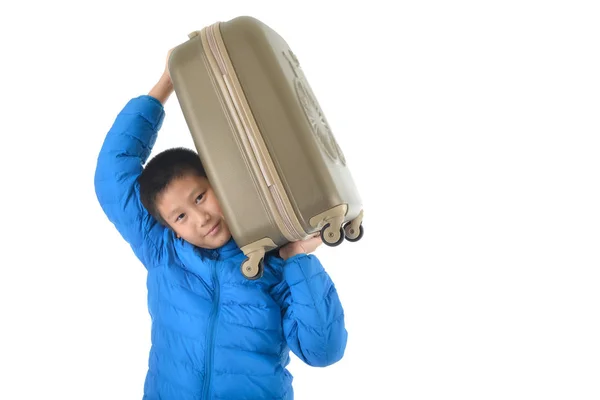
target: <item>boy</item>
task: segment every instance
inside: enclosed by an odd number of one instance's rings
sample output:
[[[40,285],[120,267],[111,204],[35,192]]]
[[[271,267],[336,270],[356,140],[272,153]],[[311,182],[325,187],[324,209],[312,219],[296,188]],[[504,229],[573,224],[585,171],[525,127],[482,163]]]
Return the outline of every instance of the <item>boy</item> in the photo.
[[[147,94],[131,99],[117,117],[106,137],[98,157],[95,178],[95,190],[102,209],[147,270],[148,308],[152,320],[150,353],[143,398],[147,400],[246,399],[293,399],[292,376],[287,370],[290,350],[308,365],[321,367],[333,364],[343,357],[347,339],[343,309],[332,281],[312,252],[322,243],[319,237],[289,244],[266,254],[263,278],[248,281],[241,273],[240,266],[245,257],[232,238],[213,191],[197,154],[188,149],[169,149],[157,155],[143,168],[149,156],[164,118],[164,104],[174,90],[167,66],[159,80]]]

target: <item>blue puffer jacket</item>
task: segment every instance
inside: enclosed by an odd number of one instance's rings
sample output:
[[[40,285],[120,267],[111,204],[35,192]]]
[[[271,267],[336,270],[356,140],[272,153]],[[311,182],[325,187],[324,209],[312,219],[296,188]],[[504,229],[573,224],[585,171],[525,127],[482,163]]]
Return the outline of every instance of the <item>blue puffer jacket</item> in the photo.
[[[200,249],[176,237],[172,231],[163,227],[147,213],[140,201],[137,179],[151,152],[164,118],[164,109],[159,101],[145,94],[130,100],[117,117],[104,142],[98,158],[95,180],[97,198],[106,215],[127,242],[147,270],[148,307],[152,322],[149,365],[144,386],[144,399],[200,400],[205,399],[293,399],[292,377],[286,368],[289,362],[289,350],[311,366],[327,366],[341,359],[345,350],[347,335],[342,307],[333,283],[315,255],[297,255],[285,261],[273,252],[266,255],[264,277],[253,282],[241,276],[240,264],[246,258],[233,240],[216,250]]]

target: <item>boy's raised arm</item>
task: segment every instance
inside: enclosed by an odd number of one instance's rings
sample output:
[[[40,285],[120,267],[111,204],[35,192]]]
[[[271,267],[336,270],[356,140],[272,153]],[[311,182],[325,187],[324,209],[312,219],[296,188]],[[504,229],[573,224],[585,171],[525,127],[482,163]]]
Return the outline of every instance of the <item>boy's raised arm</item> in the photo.
[[[142,95],[130,100],[116,118],[104,141],[97,160],[94,181],[97,198],[104,212],[122,236],[131,246],[137,257],[146,265],[149,260],[160,254],[159,250],[162,246],[166,230],[158,221],[151,216],[143,206],[140,199],[138,179],[154,145],[165,115],[163,105],[174,89],[166,70],[163,75],[147,95]]]

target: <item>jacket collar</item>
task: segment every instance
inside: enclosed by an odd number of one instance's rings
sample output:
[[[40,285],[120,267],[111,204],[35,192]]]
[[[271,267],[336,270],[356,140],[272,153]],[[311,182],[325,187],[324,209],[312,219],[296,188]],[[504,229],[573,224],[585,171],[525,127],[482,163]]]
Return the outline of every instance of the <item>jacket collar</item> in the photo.
[[[233,238],[232,236],[224,245],[216,249],[212,250],[208,250],[204,249],[206,251],[212,252],[213,254],[217,253],[220,259],[227,259],[237,255],[241,253],[241,250]]]
[[[175,245],[179,260],[182,262],[184,268],[189,271],[200,277],[206,282],[213,285],[213,273],[210,265],[217,261],[225,261],[243,253],[234,240],[232,238],[222,246],[216,249],[206,249],[195,246],[185,240],[177,239]]]
[[[218,248],[214,249],[208,249],[202,248],[195,246],[190,243],[185,241],[182,239],[177,239],[178,243],[178,246],[185,250],[185,252],[192,253],[199,255],[202,259],[217,260],[225,260],[236,256],[242,253],[240,248],[232,237],[224,244],[224,245]]]

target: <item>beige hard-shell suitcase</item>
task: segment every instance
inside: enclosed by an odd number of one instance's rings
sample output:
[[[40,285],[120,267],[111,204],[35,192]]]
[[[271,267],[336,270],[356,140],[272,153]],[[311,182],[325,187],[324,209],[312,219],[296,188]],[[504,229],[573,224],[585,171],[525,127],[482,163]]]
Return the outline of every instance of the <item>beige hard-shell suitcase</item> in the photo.
[[[175,92],[196,147],[235,241],[247,257],[240,267],[242,272],[249,280],[262,277],[263,259],[266,252],[293,241],[303,240],[319,232],[325,245],[336,246],[344,240],[357,241],[363,236],[362,220],[363,214],[362,202],[342,152],[294,54],[284,39],[267,25],[252,17],[242,16],[223,22],[216,22],[190,34],[188,39],[172,51],[169,61],[169,68]]]

